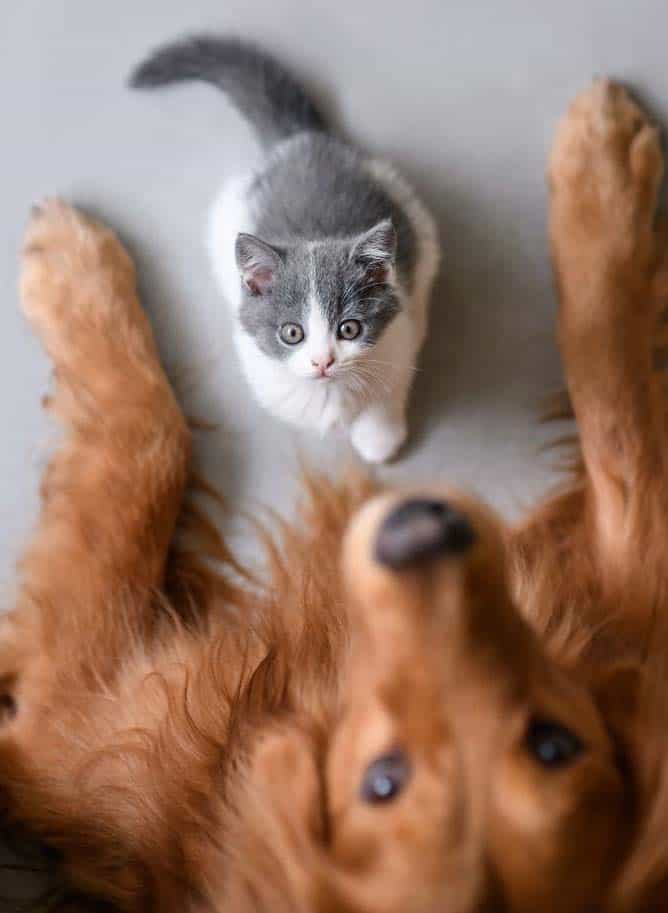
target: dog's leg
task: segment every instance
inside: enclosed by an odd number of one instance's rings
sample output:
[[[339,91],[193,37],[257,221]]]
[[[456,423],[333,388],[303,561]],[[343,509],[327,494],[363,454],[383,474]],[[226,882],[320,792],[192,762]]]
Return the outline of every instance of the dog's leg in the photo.
[[[586,503],[594,528],[595,549],[611,576],[629,564],[621,558],[632,548],[647,549],[654,521],[666,523],[664,397],[659,379],[653,368],[653,341],[659,305],[660,246],[654,220],[663,163],[657,131],[621,86],[599,81],[575,101],[559,127],[551,159],[551,239],[554,264],[560,297],[559,336],[569,390],[579,427],[588,488]]]
[[[166,556],[187,477],[189,457],[189,432],[158,359],[150,327],[137,298],[133,265],[114,234],[61,203],[51,201],[35,211],[27,232],[21,287],[24,310],[55,365],[55,390],[49,404],[64,426],[64,440],[52,458],[43,481],[43,505],[37,533],[22,565],[23,597],[16,621],[20,625],[32,620],[34,645],[61,667],[74,669],[89,661],[100,679],[114,669],[130,638],[146,637],[154,619],[153,591],[161,585]],[[118,606],[124,606],[123,619],[114,617]]]
[[[20,596],[15,611],[0,621],[0,809],[63,851],[65,863],[77,884],[141,904],[142,886],[141,864],[131,867],[129,849],[117,856],[124,835],[122,811],[114,811],[119,800],[103,809],[92,786],[84,798],[86,762],[107,748],[116,726],[130,728],[138,721],[156,724],[147,714],[122,715],[123,703],[114,699],[123,678],[149,647],[152,631],[162,615],[160,593],[170,544],[188,474],[190,442],[188,429],[159,362],[150,327],[137,298],[133,265],[115,235],[64,205],[53,201],[36,210],[27,232],[21,287],[24,310],[55,365],[55,388],[49,404],[63,425],[63,438],[44,475],[42,512],[34,539],[22,563]],[[95,768],[101,783],[119,785],[113,764]],[[146,794],[150,781],[147,777],[136,788]],[[127,768],[119,784],[126,786]]]

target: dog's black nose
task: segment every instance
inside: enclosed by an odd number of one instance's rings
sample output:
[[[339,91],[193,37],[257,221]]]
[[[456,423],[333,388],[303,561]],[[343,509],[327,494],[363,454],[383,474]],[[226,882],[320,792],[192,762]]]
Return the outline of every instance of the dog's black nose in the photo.
[[[397,571],[445,555],[462,553],[471,547],[475,541],[475,534],[467,517],[443,501],[423,499],[411,499],[403,502],[391,512],[382,524],[376,539],[375,558],[381,564]]]

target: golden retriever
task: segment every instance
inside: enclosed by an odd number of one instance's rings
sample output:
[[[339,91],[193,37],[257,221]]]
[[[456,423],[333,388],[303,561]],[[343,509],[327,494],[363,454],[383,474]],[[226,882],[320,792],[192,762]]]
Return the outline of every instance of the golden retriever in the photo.
[[[28,228],[22,278],[23,309],[55,364],[56,388],[50,404],[67,432],[45,473],[40,524],[21,566],[22,592],[0,633],[0,787],[4,814],[61,852],[64,872],[76,890],[130,913],[414,913],[650,911],[668,909],[668,474],[664,390],[654,362],[661,308],[668,291],[665,244],[654,222],[663,162],[657,132],[621,87],[601,81],[575,101],[558,130],[551,162],[551,242],[560,298],[559,337],[580,444],[578,463],[565,486],[513,529],[475,500],[450,491],[377,492],[363,479],[336,486],[317,478],[306,482],[300,521],[263,540],[269,558],[266,577],[256,578],[235,562],[213,525],[184,495],[190,481],[190,433],[163,370],[136,292],[132,262],[112,233],[57,201],[39,208]]]

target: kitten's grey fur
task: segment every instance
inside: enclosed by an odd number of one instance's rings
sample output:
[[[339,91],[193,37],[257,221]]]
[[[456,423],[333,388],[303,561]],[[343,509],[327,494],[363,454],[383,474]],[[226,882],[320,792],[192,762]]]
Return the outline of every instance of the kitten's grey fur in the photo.
[[[402,313],[418,325],[403,346],[411,368],[426,329],[426,303],[437,265],[435,229],[428,214],[396,173],[331,135],[309,98],[278,62],[250,44],[233,39],[204,36],[179,41],[156,52],[133,73],[131,85],[142,88],[161,86],[184,80],[199,80],[218,86],[251,124],[268,156],[264,168],[248,178],[234,200],[224,193],[227,216],[238,220],[233,264],[227,228],[214,229],[214,255],[219,278],[237,313],[241,332],[247,337],[240,345],[243,366],[259,399],[282,418],[327,430],[333,423],[352,426],[365,410],[365,400],[383,400],[382,389],[388,393],[387,409],[375,408],[381,423],[394,425],[380,430],[383,441],[354,441],[367,459],[383,459],[391,455],[405,437],[404,409],[412,372],[401,371],[402,340],[386,341],[384,354],[391,362],[371,371],[372,355]],[[332,397],[327,395],[328,415],[318,415],[318,402],[293,414],[273,407],[261,385],[277,383],[268,365],[253,365],[247,339],[252,339],[258,352],[292,372],[294,382],[329,385],[329,376],[314,378],[308,366],[317,364],[323,345],[343,370],[331,379],[339,388],[339,413],[331,409]],[[335,342],[343,321],[358,320],[363,329],[356,343]],[[305,338],[297,347],[285,345],[278,333],[286,323],[304,327]],[[358,358],[357,388],[365,376],[366,394],[356,399],[345,375],[352,375]],[[323,342],[312,312],[317,307],[332,338]],[[395,359],[397,371],[387,370]]]

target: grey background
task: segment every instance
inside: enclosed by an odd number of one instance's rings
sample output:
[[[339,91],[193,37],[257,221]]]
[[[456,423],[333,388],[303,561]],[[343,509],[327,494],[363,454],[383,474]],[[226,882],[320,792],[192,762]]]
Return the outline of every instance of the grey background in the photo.
[[[503,2],[420,0],[400,4],[379,0],[116,0],[112,4],[79,0],[1,0],[0,61],[0,595],[9,602],[15,560],[36,519],[38,479],[53,431],[38,407],[50,368],[17,309],[17,258],[23,223],[32,200],[59,192],[104,217],[120,231],[138,258],[144,295],[165,358],[189,411],[219,424],[199,441],[198,454],[205,471],[245,505],[256,501],[289,508],[300,453],[322,465],[346,461],[346,449],[300,437],[260,412],[251,400],[237,368],[225,308],[213,284],[202,242],[206,210],[223,177],[244,167],[256,154],[249,132],[221,96],[206,86],[191,85],[156,94],[129,93],[123,85],[130,68],[155,44],[192,30],[213,29],[255,37],[290,65],[315,91],[348,136],[399,165],[439,217],[444,255],[443,274],[434,299],[432,330],[415,390],[411,447],[384,475],[399,480],[443,478],[475,489],[513,516],[550,482],[550,460],[536,455],[544,432],[535,425],[536,404],[561,382],[553,336],[554,299],[545,240],[545,163],[555,122],[573,94],[597,73],[629,80],[660,115],[668,105],[666,0],[562,0],[507,0]]]

